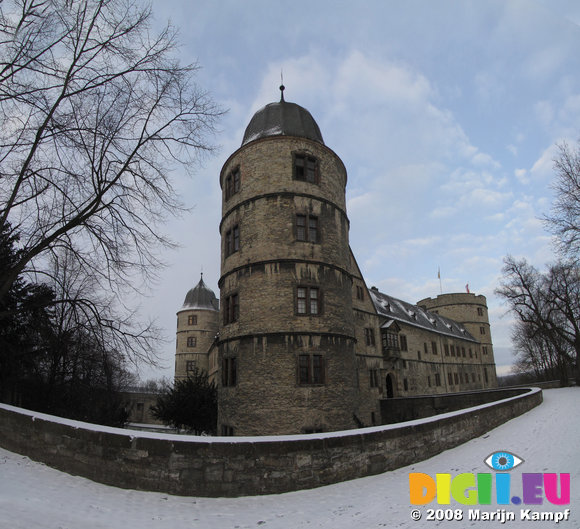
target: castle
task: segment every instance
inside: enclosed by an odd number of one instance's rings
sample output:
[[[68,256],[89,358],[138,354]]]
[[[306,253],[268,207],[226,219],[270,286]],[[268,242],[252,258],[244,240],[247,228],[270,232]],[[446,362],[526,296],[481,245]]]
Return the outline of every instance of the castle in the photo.
[[[283,96],[255,113],[246,129],[241,147],[226,160],[219,177],[222,193],[220,301],[202,280],[187,293],[183,307],[178,311],[175,379],[185,378],[193,368],[205,369],[218,386],[218,433],[222,435],[276,435],[342,430],[381,423],[381,403],[384,399],[484,389],[498,386],[485,296],[468,293],[443,294],[412,305],[367,286],[349,245],[349,225],[345,196],[347,173],[342,160],[325,144],[317,124],[307,109],[285,100]]]

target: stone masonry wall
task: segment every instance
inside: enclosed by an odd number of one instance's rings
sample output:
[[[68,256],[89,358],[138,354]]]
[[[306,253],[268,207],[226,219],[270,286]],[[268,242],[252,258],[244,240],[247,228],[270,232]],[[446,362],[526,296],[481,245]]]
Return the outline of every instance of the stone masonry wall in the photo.
[[[512,418],[524,413],[542,402],[542,391],[523,389],[521,395],[493,403],[414,422],[343,432],[270,438],[210,438],[130,431],[66,420],[0,404],[0,446],[69,473],[79,475],[113,486],[193,496],[237,496],[278,493],[315,487],[380,473],[414,463],[479,436]],[[501,398],[501,389],[496,394]]]

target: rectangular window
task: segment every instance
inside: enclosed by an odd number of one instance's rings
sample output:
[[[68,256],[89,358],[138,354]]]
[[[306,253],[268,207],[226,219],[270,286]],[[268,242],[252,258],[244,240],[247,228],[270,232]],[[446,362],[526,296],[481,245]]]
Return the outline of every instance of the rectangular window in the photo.
[[[318,315],[320,312],[320,292],[318,288],[312,287],[297,287],[297,301],[296,308],[297,314],[304,315]]]
[[[435,376],[435,385],[439,387],[440,385],[441,387],[441,378],[439,373],[436,373]]]
[[[239,225],[236,225],[226,232],[225,243],[225,253],[226,257],[240,250],[240,234]]]
[[[318,166],[316,158],[302,154],[294,154],[294,177],[296,180],[300,180],[312,183],[318,183]]]
[[[238,320],[239,316],[239,299],[238,294],[233,294],[225,298],[224,302],[223,317],[225,325],[232,323]]]
[[[234,194],[239,192],[240,191],[241,183],[241,174],[239,168],[237,168],[233,173],[233,190]]]
[[[188,318],[188,325],[197,325],[197,315],[189,315]]]
[[[474,384],[476,380],[475,376],[475,373],[472,373],[472,381]]]
[[[433,355],[437,355],[437,345],[435,341],[431,342],[432,350]]]
[[[222,358],[222,385],[225,387],[232,387],[236,385],[237,381],[237,362],[235,357],[231,358]]]
[[[318,241],[318,218],[316,217],[309,216],[308,223],[309,221],[308,240],[313,243],[317,243]]]
[[[454,376],[455,384],[459,384],[459,382],[458,373],[454,373]]]
[[[239,250],[240,246],[240,239],[239,226],[235,225],[232,230],[233,232],[233,237],[232,235],[233,241],[233,252],[237,252]]]
[[[240,191],[241,180],[241,176],[240,169],[236,168],[226,177],[225,190],[225,197],[227,201],[229,198]]]
[[[482,346],[482,353],[485,355],[487,355],[487,346]]]
[[[428,347],[427,343],[424,343],[424,352],[427,356],[428,352]]]
[[[300,241],[306,241],[306,223],[307,215],[296,214],[296,239]]]
[[[323,355],[310,355],[306,354],[304,355],[299,355],[298,360],[298,377],[300,385],[308,385],[325,384],[325,365]]]
[[[449,356],[449,346],[448,344],[444,344],[444,350],[445,356]]]
[[[479,316],[483,316],[483,308],[479,307],[477,308],[477,312]]]
[[[192,360],[188,360],[187,362],[186,360],[186,372],[188,375],[194,373],[196,369],[196,362]]]
[[[399,335],[400,345],[401,350],[403,351],[407,351],[408,349],[407,343],[407,339],[406,335]]]
[[[374,330],[371,328],[366,328],[364,329],[365,333],[365,337],[367,346],[374,346],[375,344]]]
[[[378,370],[376,369],[369,370],[370,387],[379,387],[379,377]]]
[[[187,340],[187,347],[196,347],[196,337],[188,337]]]
[[[358,285],[356,287],[356,295],[357,299],[362,300],[364,300],[364,290],[362,286]]]
[[[480,333],[481,335],[485,335],[486,334],[485,327],[481,326],[480,329]]]
[[[448,375],[448,383],[450,386],[453,385],[453,376],[451,372],[449,372]]]
[[[464,357],[465,359],[466,355],[466,352],[465,347],[462,346],[461,350],[462,352],[462,357]]]
[[[431,387],[431,378],[429,375],[427,378],[428,383],[428,387]]]
[[[473,358],[473,353],[471,348],[469,348],[468,351],[469,353],[469,357],[472,358]]]
[[[404,390],[404,391],[408,391],[408,380],[406,378],[403,380]]]
[[[319,243],[319,228],[318,217],[302,214],[296,214],[296,239],[299,241],[306,241],[314,243]]]
[[[455,347],[456,346],[452,345],[450,347],[451,356],[454,357],[455,355]]]
[[[221,435],[224,436],[234,436],[234,428],[230,426],[226,425],[222,425],[221,428]]]

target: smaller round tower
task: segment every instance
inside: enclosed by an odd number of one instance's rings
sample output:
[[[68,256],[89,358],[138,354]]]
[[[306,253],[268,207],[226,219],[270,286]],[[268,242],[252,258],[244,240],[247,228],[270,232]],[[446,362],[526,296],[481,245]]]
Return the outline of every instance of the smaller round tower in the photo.
[[[219,327],[219,303],[213,291],[204,284],[203,273],[199,283],[187,293],[183,306],[177,313],[176,351],[175,358],[175,381],[187,378],[188,374],[195,368],[206,371],[209,375],[211,380],[215,378],[217,370],[216,356],[211,354]]]
[[[439,295],[435,298],[425,298],[416,304],[425,309],[451,319],[464,325],[466,330],[481,344],[479,358],[482,370],[482,383],[484,388],[497,386],[496,371],[486,297],[482,295],[476,295],[472,293],[451,293]]]

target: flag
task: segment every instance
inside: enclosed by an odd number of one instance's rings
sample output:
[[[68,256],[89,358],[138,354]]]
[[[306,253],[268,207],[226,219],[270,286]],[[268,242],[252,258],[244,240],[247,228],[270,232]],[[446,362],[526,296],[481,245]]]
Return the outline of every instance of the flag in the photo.
[[[465,287],[466,288],[466,292],[469,293],[470,293],[469,286],[468,282]]]
[[[438,267],[438,279],[441,279],[440,272],[440,267]]]

